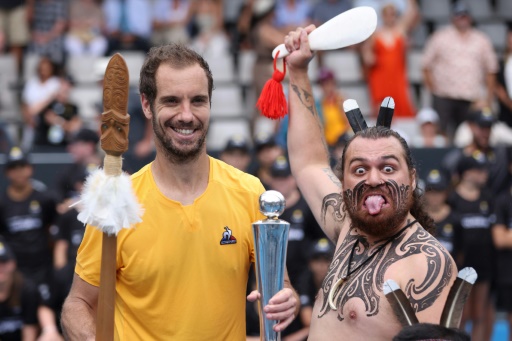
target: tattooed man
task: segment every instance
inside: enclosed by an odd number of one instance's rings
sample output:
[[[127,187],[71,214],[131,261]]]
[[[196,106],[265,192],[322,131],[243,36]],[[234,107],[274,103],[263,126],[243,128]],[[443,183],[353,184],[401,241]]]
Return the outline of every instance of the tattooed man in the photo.
[[[290,112],[288,136],[288,147],[292,169],[300,188],[324,231],[336,245],[336,251],[328,273],[316,298],[310,332],[309,340],[391,340],[402,328],[383,294],[383,283],[388,279],[394,279],[406,294],[420,322],[439,323],[442,310],[457,270],[452,258],[439,242],[425,230],[433,226],[433,222],[423,210],[417,185],[416,173],[407,143],[395,132],[385,127],[372,127],[357,133],[346,145],[340,164],[340,180],[335,176],[329,166],[328,153],[322,138],[322,130],[315,107],[308,75],[308,64],[312,57],[307,35],[315,26],[311,26],[288,33],[285,39],[285,44],[290,54],[286,59],[290,81]]]

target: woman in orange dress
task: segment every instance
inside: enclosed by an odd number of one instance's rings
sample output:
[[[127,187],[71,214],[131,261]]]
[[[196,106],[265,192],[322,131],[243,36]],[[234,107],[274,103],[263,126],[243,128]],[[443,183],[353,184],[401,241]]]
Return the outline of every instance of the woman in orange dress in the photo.
[[[396,6],[390,2],[382,7],[382,26],[363,44],[362,51],[363,62],[367,70],[368,82],[374,117],[376,117],[378,110],[383,99],[388,96],[394,97],[395,105],[395,110],[394,115],[397,117],[414,117],[416,114],[409,95],[409,84],[407,78],[406,64],[407,35],[417,21],[418,17],[417,5],[415,0],[409,0],[407,9],[403,16],[398,17]]]

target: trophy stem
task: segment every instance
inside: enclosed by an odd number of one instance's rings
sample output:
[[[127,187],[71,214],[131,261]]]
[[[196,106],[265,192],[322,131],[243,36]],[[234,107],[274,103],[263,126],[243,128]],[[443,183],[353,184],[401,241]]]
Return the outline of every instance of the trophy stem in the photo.
[[[276,341],[280,340],[280,333],[273,330],[278,321],[266,319],[263,307],[266,306],[271,298],[284,287],[284,279],[289,228],[290,224],[285,221],[277,219],[267,219],[252,224],[255,247],[256,266],[255,267],[258,290],[261,296],[259,302],[260,324],[260,339],[266,341]]]

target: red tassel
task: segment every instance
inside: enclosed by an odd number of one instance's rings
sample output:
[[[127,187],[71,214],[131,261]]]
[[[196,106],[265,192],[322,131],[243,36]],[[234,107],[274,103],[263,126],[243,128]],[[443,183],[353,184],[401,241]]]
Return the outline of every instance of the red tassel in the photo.
[[[257,108],[261,111],[264,116],[271,119],[282,119],[287,113],[287,104],[281,83],[285,76],[286,70],[286,62],[283,63],[283,72],[279,71],[276,66],[276,62],[279,54],[279,51],[275,57],[273,62],[274,72],[272,78],[268,80],[263,88],[259,98],[256,104]]]

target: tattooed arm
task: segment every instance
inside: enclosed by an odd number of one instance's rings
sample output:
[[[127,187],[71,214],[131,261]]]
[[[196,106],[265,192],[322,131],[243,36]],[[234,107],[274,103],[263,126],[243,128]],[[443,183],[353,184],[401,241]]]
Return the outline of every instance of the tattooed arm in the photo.
[[[290,78],[289,103],[288,151],[293,174],[301,191],[320,225],[328,237],[336,243],[344,222],[344,214],[342,210],[341,184],[330,168],[329,156],[321,122],[317,113],[308,74],[308,64],[313,55],[309,47],[307,34],[313,30],[315,26],[311,25],[304,29],[298,29],[288,34],[285,39],[285,45],[291,53],[286,59]]]

